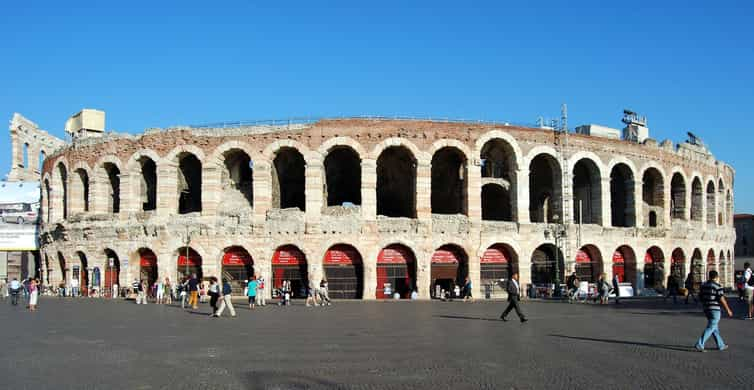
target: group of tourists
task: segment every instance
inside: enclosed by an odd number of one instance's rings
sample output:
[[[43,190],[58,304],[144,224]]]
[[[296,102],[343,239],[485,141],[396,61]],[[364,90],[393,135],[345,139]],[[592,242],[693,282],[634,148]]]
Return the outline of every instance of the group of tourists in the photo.
[[[41,281],[36,278],[27,278],[20,282],[19,282],[17,278],[14,278],[9,282],[5,280],[0,281],[0,297],[4,300],[9,298],[14,306],[18,305],[19,298],[24,297],[27,301],[27,308],[31,311],[37,311],[38,299],[41,288]]]
[[[602,305],[608,305],[610,295],[614,294],[616,304],[620,304],[620,280],[618,275],[614,274],[611,282],[608,282],[608,278],[606,273],[601,273],[597,279],[595,292],[590,292],[587,282],[585,289],[582,285],[582,282],[575,271],[566,279],[567,297],[569,303],[578,302],[581,298],[581,302],[585,303],[591,298],[594,302],[598,302]]]

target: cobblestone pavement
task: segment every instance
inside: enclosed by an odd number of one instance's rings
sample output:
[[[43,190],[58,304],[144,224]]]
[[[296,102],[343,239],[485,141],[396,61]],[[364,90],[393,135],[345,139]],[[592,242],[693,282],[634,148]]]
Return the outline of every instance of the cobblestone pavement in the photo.
[[[693,352],[691,347],[706,323],[697,306],[638,301],[608,306],[538,302],[522,304],[531,321],[525,324],[497,319],[505,303],[377,302],[339,302],[326,308],[308,308],[298,303],[291,307],[268,307],[251,311],[241,305],[236,318],[209,319],[207,304],[194,314],[174,307],[88,299],[42,298],[39,312],[33,313],[1,301],[2,337],[0,375],[4,389],[33,389],[298,389],[317,388],[390,389],[621,388],[631,389],[752,388],[754,381],[754,321],[722,320],[722,333],[731,350],[718,352],[710,341],[708,353]],[[736,304],[737,313],[743,313],[743,305]]]

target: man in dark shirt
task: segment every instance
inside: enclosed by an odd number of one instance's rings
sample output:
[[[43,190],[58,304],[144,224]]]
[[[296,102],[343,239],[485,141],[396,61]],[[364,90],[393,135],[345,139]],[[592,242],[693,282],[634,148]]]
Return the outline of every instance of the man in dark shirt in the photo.
[[[701,286],[699,296],[704,308],[704,312],[707,318],[708,322],[707,326],[702,335],[695,345],[696,350],[700,352],[704,352],[704,347],[707,340],[712,336],[714,336],[718,349],[722,351],[728,348],[721,336],[719,331],[718,324],[721,318],[721,306],[725,309],[729,317],[732,317],[732,312],[727,303],[722,286],[718,285],[718,272],[712,269],[709,273],[709,280]]]
[[[522,312],[519,306],[520,294],[520,286],[518,281],[519,277],[517,273],[514,273],[508,283],[507,289],[509,305],[501,315],[500,317],[503,321],[507,321],[507,316],[510,312],[510,311],[515,309],[516,313],[519,317],[521,322],[523,323],[527,321],[526,317]]]
[[[192,274],[188,282],[189,301],[188,304],[194,309],[198,309],[198,290],[199,282],[197,278],[196,274]]]

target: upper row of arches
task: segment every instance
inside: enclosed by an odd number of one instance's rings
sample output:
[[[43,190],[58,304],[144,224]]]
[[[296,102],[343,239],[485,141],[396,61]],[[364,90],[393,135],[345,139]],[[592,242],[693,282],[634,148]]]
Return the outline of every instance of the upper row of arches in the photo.
[[[97,199],[96,212],[120,213],[122,197],[130,204],[129,211],[152,211],[163,205],[181,214],[202,211],[207,198],[212,198],[220,207],[235,210],[254,207],[254,179],[270,182],[270,208],[307,208],[307,186],[321,185],[323,207],[361,205],[363,197],[375,190],[377,215],[414,218],[417,214],[417,177],[428,175],[431,181],[430,210],[437,214],[469,214],[469,191],[479,191],[482,220],[549,222],[562,215],[564,207],[573,207],[570,221],[622,227],[640,226],[661,227],[665,220],[690,220],[722,225],[731,222],[733,196],[722,178],[704,177],[695,171],[689,175],[679,166],[667,173],[659,163],[650,161],[638,170],[631,160],[618,156],[606,164],[593,152],[579,152],[568,158],[565,177],[557,152],[551,147],[543,145],[534,148],[525,155],[509,135],[496,131],[478,140],[474,154],[463,143],[453,140],[441,140],[434,143],[429,153],[422,152],[408,140],[397,138],[387,139],[368,154],[356,141],[346,137],[332,138],[314,152],[292,140],[277,141],[256,155],[249,145],[235,140],[222,145],[209,157],[195,145],[181,145],[162,158],[154,151],[144,150],[131,156],[125,166],[114,156],[103,157],[91,168],[81,161],[71,167],[63,157],[57,160],[52,173],[46,172],[43,181],[43,199],[48,222],[75,213],[92,211],[91,198]],[[307,173],[307,166],[322,167],[320,177]],[[124,177],[130,178],[127,188],[120,188]],[[469,176],[482,180],[472,187]],[[363,164],[365,155],[375,163]],[[563,190],[571,192],[564,203]]]

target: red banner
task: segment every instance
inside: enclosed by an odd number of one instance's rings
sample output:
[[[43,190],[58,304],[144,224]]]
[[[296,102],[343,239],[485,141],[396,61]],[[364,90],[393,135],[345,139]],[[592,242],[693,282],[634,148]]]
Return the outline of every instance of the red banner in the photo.
[[[509,262],[508,257],[504,250],[496,249],[498,248],[491,247],[486,250],[483,255],[481,259],[481,264],[506,264]]]
[[[331,265],[346,265],[361,264],[361,256],[355,248],[347,245],[338,245],[329,249],[325,254],[323,263]]]
[[[591,259],[589,255],[585,251],[581,250],[578,250],[576,256],[576,263],[591,263]]]
[[[431,261],[432,263],[441,264],[457,264],[459,261],[456,254],[453,251],[441,249],[438,249],[433,255]]]
[[[145,252],[147,253],[142,253],[140,257],[140,266],[145,267],[152,267],[157,266],[157,259],[155,254],[151,252]]]
[[[645,264],[650,264],[654,262],[654,260],[652,256],[649,252],[646,252],[644,260]]]
[[[615,251],[613,255],[613,263],[624,263],[625,261],[623,254],[619,251]]]
[[[380,251],[377,261],[378,264],[407,264],[413,262],[413,255],[411,251],[406,248],[402,246],[395,245],[387,247]]]
[[[254,263],[250,255],[245,250],[239,249],[231,249],[226,252],[223,257],[222,262],[223,265],[234,266],[239,266],[250,265]]]
[[[185,250],[185,248],[180,255],[179,253],[178,262],[178,266],[201,266],[202,262],[202,258],[199,254],[192,250],[189,251],[189,256],[187,260]]]
[[[272,264],[277,265],[298,265],[305,264],[306,262],[305,256],[299,249],[294,246],[286,246],[278,249],[273,255]]]

